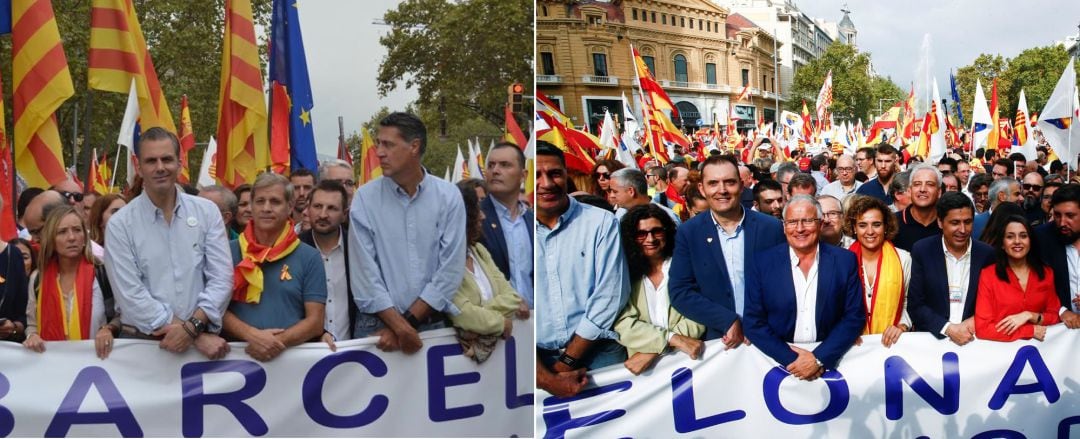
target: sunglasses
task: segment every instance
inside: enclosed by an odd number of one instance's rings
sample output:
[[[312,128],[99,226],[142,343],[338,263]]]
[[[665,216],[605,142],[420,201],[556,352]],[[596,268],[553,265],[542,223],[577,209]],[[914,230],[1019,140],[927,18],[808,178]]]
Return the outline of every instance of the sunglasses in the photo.
[[[639,240],[645,240],[650,234],[655,238],[663,237],[664,229],[660,227],[650,229],[646,230],[636,230],[636,238]]]
[[[83,201],[84,197],[83,193],[71,192],[64,191],[59,193],[66,199],[69,199],[77,203]]]
[[[1022,184],[1023,189],[1026,190],[1031,190],[1038,191],[1040,190],[1044,187],[1040,185],[1028,184]]]
[[[610,179],[610,173],[603,173],[597,172],[599,173],[594,173],[594,176],[598,179]]]

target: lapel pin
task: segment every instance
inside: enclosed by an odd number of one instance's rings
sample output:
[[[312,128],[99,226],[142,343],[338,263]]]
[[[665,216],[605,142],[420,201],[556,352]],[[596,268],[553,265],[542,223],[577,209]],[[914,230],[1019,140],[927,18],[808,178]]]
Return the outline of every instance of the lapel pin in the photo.
[[[498,227],[499,226],[495,223],[492,223],[491,225],[492,229],[497,229]]]
[[[707,238],[707,243],[711,243],[713,240],[712,236]]]
[[[281,281],[285,281],[292,280],[292,276],[289,272],[289,268],[287,264],[284,264],[281,271],[280,278]]]

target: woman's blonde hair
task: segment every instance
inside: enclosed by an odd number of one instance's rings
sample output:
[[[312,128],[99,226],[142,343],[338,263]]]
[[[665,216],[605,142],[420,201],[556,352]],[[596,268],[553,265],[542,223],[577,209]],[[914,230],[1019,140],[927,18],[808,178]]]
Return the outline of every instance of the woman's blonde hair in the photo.
[[[80,226],[84,234],[84,245],[83,256],[92,263],[96,263],[93,253],[86,227],[86,222],[77,212],[73,206],[67,205],[61,205],[52,209],[47,215],[41,232],[40,253],[39,263],[40,267],[44,267],[56,254],[56,248],[55,239],[62,220],[69,215],[75,215],[80,221]]]

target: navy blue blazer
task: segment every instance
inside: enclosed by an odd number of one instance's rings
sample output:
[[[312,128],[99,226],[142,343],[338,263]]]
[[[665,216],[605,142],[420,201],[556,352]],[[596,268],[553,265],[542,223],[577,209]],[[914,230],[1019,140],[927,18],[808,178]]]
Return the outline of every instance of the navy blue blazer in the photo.
[[[1035,234],[1040,250],[1043,262],[1053,270],[1054,274],[1055,289],[1062,306],[1072,309],[1067,256],[1065,243],[1061,242],[1055,223],[1049,222],[1035,228]]]
[[[747,299],[744,317],[744,330],[753,345],[784,367],[795,361],[798,355],[789,347],[794,337],[797,312],[796,293],[794,289],[793,270],[788,245],[784,243],[757,255],[753,271],[747,271]],[[857,261],[855,253],[822,242],[817,249],[819,253],[816,300],[816,341],[822,342],[811,352],[827,369],[835,369],[842,357],[864,330],[866,319],[862,294],[863,288],[857,273]]]
[[[971,236],[973,240],[979,241],[984,230],[987,225],[990,216],[990,212],[989,211],[977,214],[973,217],[973,223],[972,234]]]
[[[940,339],[946,337],[939,332],[949,320],[950,312],[948,285],[948,276],[942,238],[941,234],[918,240],[911,249],[912,264],[911,276],[908,297],[908,312],[911,317],[915,331],[928,332]],[[971,261],[966,300],[964,304],[962,318],[966,319],[974,315],[980,274],[983,268],[995,262],[995,250],[983,242],[972,239]]]
[[[735,310],[734,292],[720,242],[718,233],[710,212],[691,218],[678,228],[673,259],[670,265],[668,286],[671,305],[684,316],[707,327],[705,339],[722,338],[731,325],[739,318]],[[782,223],[774,217],[744,208],[745,216],[743,224],[744,242],[744,272],[746,277],[750,276],[754,255],[758,252],[785,242]]]
[[[480,241],[489,252],[496,265],[508,281],[512,278],[509,263],[509,257],[506,240],[503,234],[502,227],[492,197],[488,196],[479,203],[485,216],[483,223],[483,232]],[[529,236],[529,246],[533,249],[533,210],[526,209],[522,214],[522,218],[526,223]],[[530,280],[533,279],[533,272],[530,268]]]

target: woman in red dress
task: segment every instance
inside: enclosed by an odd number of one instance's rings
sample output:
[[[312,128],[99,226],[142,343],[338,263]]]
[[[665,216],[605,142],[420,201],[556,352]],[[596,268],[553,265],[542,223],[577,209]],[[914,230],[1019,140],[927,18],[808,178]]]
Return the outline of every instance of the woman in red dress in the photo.
[[[1007,218],[1003,234],[996,242],[997,262],[983,269],[979,282],[975,316],[976,336],[980,339],[1004,341],[1033,338],[1043,341],[1047,326],[1059,323],[1060,302],[1055,292],[1053,273],[1051,269],[1043,264],[1038,255],[1031,227],[1023,217],[1016,215]]]

